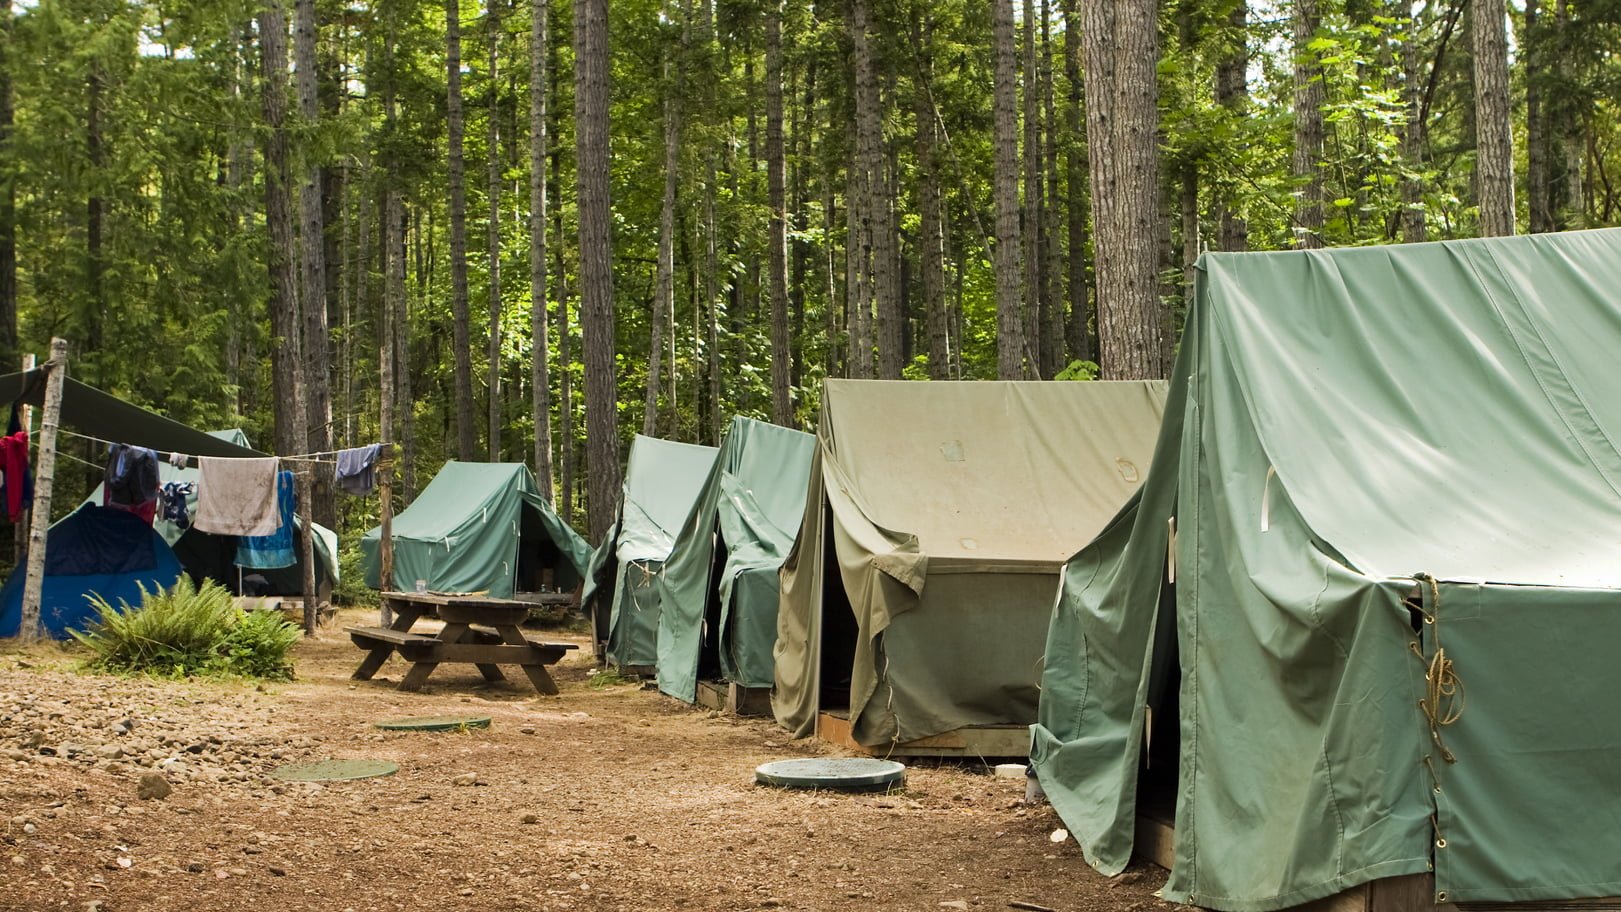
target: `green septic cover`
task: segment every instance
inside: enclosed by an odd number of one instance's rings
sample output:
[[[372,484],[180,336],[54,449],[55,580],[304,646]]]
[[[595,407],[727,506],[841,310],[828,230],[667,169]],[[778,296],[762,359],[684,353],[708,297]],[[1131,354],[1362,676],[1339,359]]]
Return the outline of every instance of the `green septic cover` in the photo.
[[[1032,759],[1046,793],[1100,872],[1121,871],[1132,851],[1139,785],[1147,707],[1179,715],[1164,737],[1179,738],[1175,858],[1166,898],[1239,912],[1290,907],[1375,879],[1435,869],[1436,891],[1455,901],[1529,901],[1621,894],[1614,795],[1621,794],[1621,714],[1601,708],[1621,687],[1621,560],[1621,402],[1614,381],[1621,336],[1621,230],[1340,250],[1204,256],[1149,482],[1102,534],[1070,561],[1051,627]],[[1444,658],[1468,694],[1429,709],[1456,722],[1431,728],[1420,701]]]
[[[724,680],[750,687],[771,687],[778,601],[778,572],[802,520],[815,436],[744,417],[733,418],[713,467],[659,577],[661,609],[658,634],[658,685],[662,692],[690,703],[696,700],[696,683],[705,649],[719,658],[717,671]],[[723,566],[715,567],[717,547],[724,555]],[[706,619],[716,627],[706,635]]]
[[[651,666],[656,663],[659,616],[658,576],[682,525],[690,513],[715,460],[717,448],[637,435],[633,440],[625,476],[622,497],[608,535],[592,555],[581,602],[596,619],[599,653],[618,666]]]
[[[779,722],[799,736],[813,732],[819,708],[848,708],[853,738],[870,747],[914,740],[972,725],[1035,722],[1043,646],[1063,561],[1097,533],[1137,488],[1151,456],[1163,413],[1164,382],[922,382],[827,380],[824,387],[816,451],[800,533],[782,568],[772,707]]]
[[[334,586],[339,582],[338,540],[336,532],[317,523],[313,524],[316,534],[313,544],[314,550],[320,559],[318,563]],[[159,483],[197,483],[200,477],[199,469],[175,466],[163,459],[159,464]],[[252,450],[245,432],[238,428],[205,432],[208,436],[243,449],[239,455],[248,456],[261,455]],[[162,517],[161,511],[152,525],[172,548],[189,531]],[[104,484],[98,484],[86,500],[86,504],[101,505],[104,497]],[[194,511],[197,498],[195,491],[187,499],[189,509]],[[184,564],[193,553],[183,548],[180,553]],[[224,567],[205,567],[211,574],[225,571]],[[295,516],[295,523],[302,529],[303,518]],[[190,534],[201,536],[209,534],[198,531]],[[197,565],[191,562],[190,567],[195,570]],[[253,570],[255,574],[265,570]],[[293,567],[302,567],[300,562]]]
[[[427,590],[446,592],[486,592],[493,598],[510,598],[515,591],[521,542],[536,537],[550,543],[573,572],[583,574],[591,557],[587,544],[552,509],[540,495],[530,470],[522,463],[477,463],[449,461],[407,509],[393,518],[394,561],[392,589],[413,590],[416,580],[424,580]],[[380,528],[373,528],[361,540],[366,585],[380,589]]]

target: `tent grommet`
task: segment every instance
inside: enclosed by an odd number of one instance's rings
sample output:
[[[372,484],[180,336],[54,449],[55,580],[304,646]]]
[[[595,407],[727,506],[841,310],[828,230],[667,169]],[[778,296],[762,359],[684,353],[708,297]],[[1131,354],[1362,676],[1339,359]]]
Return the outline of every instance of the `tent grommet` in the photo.
[[[1437,891],[1435,898],[1436,903],[1444,903],[1448,902],[1448,895],[1446,891]]]
[[[1447,847],[1447,840],[1443,837],[1441,837],[1436,840],[1435,844],[1437,848],[1444,849]]]

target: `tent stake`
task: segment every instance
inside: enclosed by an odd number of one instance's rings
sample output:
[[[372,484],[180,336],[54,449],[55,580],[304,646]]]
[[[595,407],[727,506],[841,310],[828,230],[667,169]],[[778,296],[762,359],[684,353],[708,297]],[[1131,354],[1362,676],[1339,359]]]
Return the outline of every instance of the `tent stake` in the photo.
[[[43,575],[46,556],[46,538],[49,525],[57,447],[57,437],[63,394],[64,381],[68,366],[68,349],[66,339],[52,338],[51,357],[45,368],[49,371],[43,407],[33,505],[30,526],[25,582],[21,611],[20,639],[25,643],[37,640],[41,635],[41,610]]]

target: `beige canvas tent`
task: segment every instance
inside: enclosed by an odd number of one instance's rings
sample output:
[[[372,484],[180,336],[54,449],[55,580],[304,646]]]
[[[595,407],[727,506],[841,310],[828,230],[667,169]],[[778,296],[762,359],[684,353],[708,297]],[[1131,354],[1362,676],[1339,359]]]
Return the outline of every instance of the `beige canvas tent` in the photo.
[[[826,380],[810,487],[800,534],[782,570],[773,705],[776,718],[799,737],[815,732],[820,712],[848,723],[852,739],[871,748],[913,741],[971,726],[1028,724],[1036,721],[1037,679],[1061,565],[1105,526],[1139,485],[1151,459],[1166,396],[1164,382],[918,382]]]

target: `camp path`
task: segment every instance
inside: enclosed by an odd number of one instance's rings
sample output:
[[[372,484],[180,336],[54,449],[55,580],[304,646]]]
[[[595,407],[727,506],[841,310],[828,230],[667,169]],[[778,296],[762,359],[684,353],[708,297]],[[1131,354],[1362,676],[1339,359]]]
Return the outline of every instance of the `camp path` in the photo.
[[[71,656],[51,646],[0,655],[0,910],[489,910],[1004,909],[1017,900],[1056,909],[1137,912],[1171,909],[1153,895],[1164,874],[1151,866],[1111,882],[1088,869],[1072,840],[1055,845],[1048,837],[1060,825],[1050,808],[1022,804],[1023,780],[996,779],[973,767],[915,766],[902,793],[858,796],[779,791],[753,785],[752,769],[767,760],[818,753],[814,743],[791,743],[771,722],[712,716],[631,684],[591,686],[589,656],[572,655],[557,670],[561,696],[537,698],[525,682],[486,687],[471,667],[441,666],[420,695],[393,690],[405,667],[393,659],[375,681],[356,685],[347,678],[361,655],[335,627],[297,647],[299,681],[275,685],[128,680],[75,674]],[[401,768],[391,777],[319,786],[278,783],[265,775],[281,763],[329,757],[395,760]],[[372,723],[397,716],[489,715],[490,729],[434,734],[380,732]],[[174,789],[166,799],[138,800],[138,776],[159,767]]]

